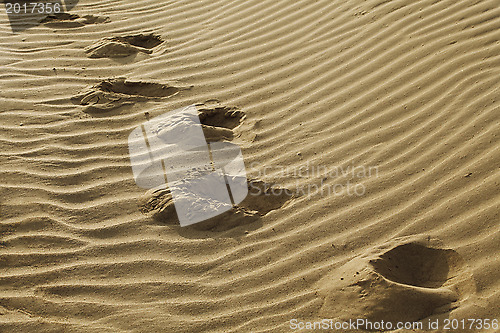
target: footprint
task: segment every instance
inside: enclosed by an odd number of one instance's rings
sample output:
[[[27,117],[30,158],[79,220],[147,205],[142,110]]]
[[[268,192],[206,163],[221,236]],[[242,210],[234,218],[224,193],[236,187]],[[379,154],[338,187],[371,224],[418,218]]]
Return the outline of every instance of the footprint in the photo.
[[[198,116],[200,119],[205,137],[207,142],[224,141],[222,140],[231,141],[234,137],[233,129],[242,123],[245,115],[242,111],[235,107],[231,107],[222,105],[218,102],[212,101],[199,104],[195,104],[199,112]]]
[[[151,190],[146,193],[141,200],[141,212],[153,218],[157,221],[169,225],[179,225],[170,189],[162,189],[158,190]],[[183,228],[201,231],[225,231],[236,227],[240,225],[245,225],[254,222],[259,218],[258,213],[239,206],[235,206],[229,210],[219,215],[205,221]]]
[[[282,188],[272,184],[266,183],[257,179],[251,179],[247,181],[249,192],[247,196],[239,205],[245,208],[256,211],[261,215],[265,215],[271,211],[278,209],[284,206],[288,201],[294,197],[294,194],[286,188]]]
[[[398,246],[383,254],[378,258],[369,261],[374,268],[374,270],[387,279],[394,282],[418,287],[429,288],[440,288],[447,282],[449,278],[457,275],[463,267],[463,261],[456,251],[449,249],[438,249],[426,247],[415,243],[411,243]]]
[[[136,102],[173,96],[184,88],[181,88],[159,83],[135,81],[128,81],[123,78],[111,79],[103,81],[96,85],[88,88],[76,95],[70,98],[74,104],[85,106],[84,112],[95,114],[106,112],[120,107],[126,105],[130,105]]]
[[[237,107],[227,106],[222,105],[216,101],[208,101],[204,103],[196,104],[196,106],[199,112],[199,117],[202,124],[208,126],[223,127],[221,128],[233,129],[239,125],[240,125],[243,120],[245,115],[243,111],[239,110]]]
[[[114,93],[133,96],[152,97],[150,98],[159,97],[167,97],[175,94],[180,91],[180,89],[169,85],[151,82],[132,81],[128,81],[124,78],[119,78],[115,79],[110,79],[103,81],[94,87],[99,90],[109,93]]]
[[[355,258],[319,282],[319,289],[325,300],[320,311],[320,317],[347,320],[351,318],[365,318],[372,322],[391,322],[395,327],[397,322],[416,322],[435,315],[442,315],[458,307],[462,301],[475,292],[475,286],[472,275],[461,256],[455,250],[439,248],[437,243],[430,244],[427,240],[402,238],[374,249],[364,255]]]
[[[47,250],[51,251],[56,250],[67,250],[71,249],[80,248],[86,245],[86,242],[80,240],[75,238],[60,236],[45,235],[41,235],[33,234],[34,235],[19,236],[10,238],[1,245],[7,246],[12,249],[19,249],[19,251],[26,250],[39,250],[43,251]]]
[[[231,141],[234,137],[234,132],[231,130],[226,128],[213,126],[203,125],[202,123],[202,128],[206,141],[210,143],[211,142],[224,141],[222,140]]]
[[[147,54],[151,54],[153,48],[163,43],[163,41],[160,36],[152,34],[145,35],[141,34],[134,35],[103,38],[85,49],[87,56],[91,58],[102,58],[106,57],[113,58],[125,57],[142,52]]]
[[[63,12],[49,15],[40,21],[41,24],[42,22],[45,26],[53,28],[75,28],[90,24],[97,24],[110,22],[108,17],[101,17],[93,15],[85,15],[81,17],[77,14],[72,14]]]
[[[159,221],[165,222],[167,224],[175,224],[175,219],[173,218],[176,213],[174,204],[170,189],[154,189],[147,191],[140,200],[140,211],[144,214],[148,215]]]

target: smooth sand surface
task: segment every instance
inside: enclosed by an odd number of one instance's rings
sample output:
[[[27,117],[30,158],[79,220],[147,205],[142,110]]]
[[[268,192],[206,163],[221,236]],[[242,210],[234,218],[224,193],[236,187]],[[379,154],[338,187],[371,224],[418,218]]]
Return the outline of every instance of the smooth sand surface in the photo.
[[[440,333],[445,320],[500,319],[500,167],[500,8],[498,0],[470,1],[443,0],[195,1],[82,1],[65,17],[48,17],[43,24],[13,34],[3,7],[0,16],[0,208],[1,219],[0,276],[0,332],[291,332],[290,319],[305,322],[331,318],[337,321],[362,318],[394,322],[440,320]],[[256,191],[267,188],[229,212],[199,225],[180,228],[168,191],[146,191],[135,184],[128,153],[127,139],[132,130],[148,119],[189,104],[198,104],[206,135],[241,146],[248,176]],[[273,193],[271,185],[292,194]],[[499,328],[474,332],[500,332]]]

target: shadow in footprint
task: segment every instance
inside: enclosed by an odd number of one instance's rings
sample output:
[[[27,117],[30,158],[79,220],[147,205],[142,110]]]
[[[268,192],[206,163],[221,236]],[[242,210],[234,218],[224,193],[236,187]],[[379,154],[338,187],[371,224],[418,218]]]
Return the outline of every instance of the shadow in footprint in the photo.
[[[388,251],[386,245],[374,249],[365,255],[355,258],[320,281],[319,289],[325,299],[319,315],[342,320],[353,318],[365,318],[372,322],[391,322],[394,326],[399,322],[416,322],[432,316],[445,315],[459,306],[460,301],[475,293],[475,286],[472,275],[461,256],[453,249],[442,249],[421,239],[407,242],[407,238],[393,241]]]
[[[143,34],[103,38],[97,42],[85,48],[85,52],[89,58],[121,58],[136,54],[140,52],[148,54],[151,54],[153,48],[164,42],[159,35],[151,34],[144,35]]]
[[[426,247],[418,244],[411,243],[398,246],[377,258],[370,261],[375,270],[387,279],[394,282],[418,287],[431,288],[438,288],[444,285],[450,276],[455,276],[463,264],[462,260],[458,254],[454,250],[448,249],[438,249]]]
[[[104,81],[93,87],[99,90],[104,92],[121,94],[133,96],[154,97],[165,97],[170,96],[176,93],[181,89],[164,84],[150,82],[134,81],[128,81],[122,78],[123,79],[112,79]]]
[[[209,165],[184,171],[183,179],[175,181],[168,181],[168,189],[152,189],[147,191],[140,200],[140,211],[162,225],[170,225],[175,226],[181,235],[190,238],[223,237],[232,237],[243,235],[246,231],[258,228],[262,225],[261,217],[281,207],[294,196],[289,190],[280,188],[256,179],[247,180],[246,176],[239,173],[237,175],[225,174],[226,184],[239,184],[248,186],[248,193],[244,200],[232,206],[222,199],[216,199],[210,189],[210,184],[205,177],[220,169],[221,166]],[[245,117],[245,113],[235,107],[225,106],[216,101],[209,101],[204,103],[196,105],[205,139],[208,143],[229,141],[234,138],[233,130],[241,124]],[[225,212],[201,222],[182,227],[180,225],[175,206],[172,191],[176,194],[176,204],[183,207],[183,216],[198,215],[202,212],[206,212],[206,216],[212,216],[214,212],[227,209]],[[168,169],[169,165],[164,165],[163,169],[159,169],[152,164],[140,174],[156,179],[159,173],[164,176],[164,169]],[[165,126],[158,130],[157,135],[168,135],[169,126]],[[197,192],[190,192],[185,184],[196,184]],[[206,190],[203,186],[209,186]]]
[[[49,15],[39,22],[43,24],[48,27],[55,28],[74,28],[81,27],[85,25],[105,23],[109,22],[109,17],[101,17],[93,15],[88,15],[80,16],[77,14],[72,14],[63,12]]]
[[[249,192],[247,196],[239,205],[239,206],[259,212],[260,215],[265,215],[270,212],[284,206],[290,199],[294,198],[294,194],[290,190],[256,179],[252,179],[248,181],[248,188]]]
[[[234,138],[234,134],[233,129],[241,124],[245,116],[244,112],[235,107],[221,105],[218,101],[212,101],[199,104],[196,104],[199,114],[199,118],[202,125],[203,131],[207,142],[215,142],[224,140],[229,141]]]
[[[129,81],[124,78],[119,78],[115,79],[108,79],[86,89],[71,98],[73,104],[84,106],[84,112],[92,114],[101,114],[121,107],[125,105],[130,105],[136,102],[159,99],[169,97],[176,94],[184,88],[176,87],[166,84],[150,82],[134,81]]]

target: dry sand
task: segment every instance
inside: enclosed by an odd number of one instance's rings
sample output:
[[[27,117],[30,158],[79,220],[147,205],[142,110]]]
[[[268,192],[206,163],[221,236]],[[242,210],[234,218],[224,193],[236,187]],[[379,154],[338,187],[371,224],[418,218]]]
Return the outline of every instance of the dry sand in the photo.
[[[67,17],[48,17],[43,24],[13,34],[3,7],[0,17],[0,209],[1,219],[0,332],[290,332],[292,318],[302,322],[331,318],[337,321],[361,318],[394,322],[439,319],[442,332],[445,319],[500,319],[500,214],[500,8],[498,0],[470,1],[464,0],[240,1],[91,1],[81,1]],[[241,146],[249,178],[262,189],[271,183],[294,194],[261,193],[226,214],[204,224],[180,228],[167,191],[148,193],[135,184],[128,154],[127,137],[134,128],[150,118],[186,105],[200,104],[207,132]],[[479,328],[475,332],[500,332]]]

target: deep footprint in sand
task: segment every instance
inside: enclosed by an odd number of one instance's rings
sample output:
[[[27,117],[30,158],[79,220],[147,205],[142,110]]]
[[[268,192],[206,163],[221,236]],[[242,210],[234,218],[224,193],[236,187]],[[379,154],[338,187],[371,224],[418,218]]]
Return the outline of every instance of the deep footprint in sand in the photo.
[[[396,322],[416,322],[431,316],[444,314],[458,307],[462,301],[475,292],[475,286],[472,275],[461,256],[453,249],[441,249],[437,243],[431,243],[426,239],[400,239],[384,245],[350,261],[319,282],[319,289],[325,300],[319,314],[322,318],[334,318],[338,320],[347,320],[351,318],[365,318],[372,322],[392,322],[395,328]]]
[[[243,120],[245,115],[244,112],[235,107],[225,106],[215,102],[208,104],[207,102],[202,104],[196,104],[199,113],[198,114],[202,126],[206,141],[209,142],[224,141],[222,140],[231,141],[234,137],[233,129],[240,125]]]
[[[249,191],[247,196],[244,200],[227,211],[219,215],[199,223],[191,225],[185,228],[204,231],[211,231],[215,232],[228,230],[242,225],[246,225],[256,221],[261,217],[272,211],[281,207],[293,197],[289,191],[258,180],[251,180],[247,182]],[[153,189],[146,192],[140,201],[140,208],[141,212],[149,216],[162,223],[172,225],[179,225],[174,203],[170,189]]]
[[[166,84],[150,82],[133,81],[129,81],[123,78],[108,79],[86,89],[71,98],[71,101],[75,104],[85,106],[84,111],[88,113],[98,114],[113,110],[125,105],[130,105],[137,102],[168,97],[175,95],[184,88],[176,87]]]
[[[80,27],[91,24],[97,24],[110,22],[108,17],[101,17],[93,15],[88,15],[80,16],[77,14],[72,14],[63,12],[49,15],[40,21],[41,24],[42,22],[45,26],[53,28],[75,28]]]
[[[136,34],[138,35],[133,35],[103,38],[85,49],[87,56],[91,58],[116,58],[125,57],[136,54],[140,52],[150,54],[153,52],[153,48],[163,43],[163,41],[160,36],[153,34]]]

